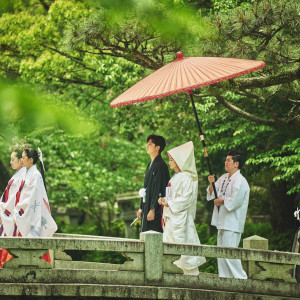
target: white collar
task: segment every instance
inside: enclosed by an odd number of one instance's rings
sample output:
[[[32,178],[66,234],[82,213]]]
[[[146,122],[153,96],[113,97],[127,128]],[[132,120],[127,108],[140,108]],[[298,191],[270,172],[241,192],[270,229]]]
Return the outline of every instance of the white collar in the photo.
[[[28,176],[33,172],[37,170],[37,169],[36,165],[34,165],[28,169],[26,175],[27,176]]]
[[[240,173],[240,169],[238,169],[229,179],[229,172],[227,175],[227,179],[231,180],[232,179],[239,175]]]

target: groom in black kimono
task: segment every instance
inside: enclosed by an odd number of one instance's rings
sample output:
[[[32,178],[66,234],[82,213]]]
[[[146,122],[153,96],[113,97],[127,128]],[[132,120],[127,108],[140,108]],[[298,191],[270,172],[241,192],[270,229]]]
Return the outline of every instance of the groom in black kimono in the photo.
[[[164,149],[166,145],[165,139],[161,136],[154,135],[150,135],[147,139],[147,152],[150,156],[151,160],[147,167],[145,176],[144,185],[144,189],[146,189],[146,196],[141,198],[140,207],[136,215],[142,219],[141,232],[147,231],[151,230],[159,232],[163,232],[161,221],[162,214],[161,207],[158,203],[158,199],[165,196],[166,187],[170,178],[169,173],[168,166],[162,158],[161,153]]]

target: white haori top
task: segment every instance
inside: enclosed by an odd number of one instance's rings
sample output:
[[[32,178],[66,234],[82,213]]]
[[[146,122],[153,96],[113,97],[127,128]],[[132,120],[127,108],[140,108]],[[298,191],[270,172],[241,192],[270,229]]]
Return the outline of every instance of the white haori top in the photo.
[[[57,225],[52,217],[48,200],[42,177],[35,164],[27,171],[25,179],[25,184],[21,192],[20,200],[16,206],[14,212],[14,216],[18,231],[20,232],[23,237],[48,237],[52,236],[57,229]]]
[[[192,180],[190,176],[182,172],[176,174],[171,178],[170,182],[170,192],[168,202],[169,207],[164,206],[163,217],[165,218],[169,218],[172,225],[173,232],[177,243],[193,243],[189,239],[187,230],[190,222],[193,226],[196,213],[197,196],[198,186],[198,182]],[[196,244],[198,244],[198,240],[196,239]]]
[[[215,205],[212,218],[211,225],[215,226],[220,229],[243,233],[244,227],[247,211],[250,193],[250,189],[246,179],[242,175],[238,169],[230,178],[228,173],[224,174],[215,182],[215,186],[217,191],[218,197],[224,200],[224,205],[219,206],[219,210]],[[213,191],[211,195],[210,195],[208,186],[207,191],[207,201],[211,200],[215,198]]]
[[[0,216],[3,228],[3,232],[0,236],[12,236],[15,224],[15,222],[12,214],[15,207],[16,199],[16,195],[20,187],[23,180],[25,180],[26,171],[26,167],[23,167],[15,173],[10,180],[6,189],[1,197],[0,204]]]

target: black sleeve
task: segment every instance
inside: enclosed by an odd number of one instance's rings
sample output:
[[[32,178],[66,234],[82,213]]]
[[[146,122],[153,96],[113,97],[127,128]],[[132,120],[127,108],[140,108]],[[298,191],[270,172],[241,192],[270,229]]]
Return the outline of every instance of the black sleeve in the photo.
[[[169,180],[169,174],[167,166],[164,164],[159,164],[155,173],[154,178],[152,196],[150,200],[150,210],[157,207],[158,205],[158,201],[159,197],[164,197],[165,195],[165,189]]]

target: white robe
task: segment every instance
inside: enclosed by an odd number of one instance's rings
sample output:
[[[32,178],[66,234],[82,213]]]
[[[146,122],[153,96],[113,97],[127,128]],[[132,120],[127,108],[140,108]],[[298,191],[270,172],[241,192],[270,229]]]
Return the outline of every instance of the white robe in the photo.
[[[21,192],[20,199],[15,208],[14,212],[14,216],[17,227],[18,232],[24,237],[51,237],[57,229],[57,225],[51,215],[50,208],[47,196],[42,177],[40,173],[37,169],[36,165],[34,165],[27,171],[25,179],[25,184]]]
[[[216,181],[215,186],[217,191],[217,195],[224,201],[224,205],[219,206],[219,210],[215,205],[212,218],[211,225],[215,226],[219,229],[227,230],[242,233],[244,228],[248,206],[250,190],[249,185],[238,169],[228,180],[228,173],[224,174]],[[207,191],[207,201],[211,200],[215,198],[214,192],[210,195],[208,186]]]
[[[244,227],[247,212],[250,190],[249,186],[245,178],[241,174],[239,169],[228,179],[228,173],[222,175],[215,183],[218,197],[224,200],[224,205],[219,206],[219,208],[215,206],[214,208],[211,225],[216,226],[218,230],[218,237],[217,244],[218,246],[233,247],[238,247]],[[247,275],[243,269],[240,260],[236,259],[218,258],[218,263],[219,277],[247,279]],[[207,191],[207,201],[211,200],[215,198],[214,193],[210,194],[208,186]]]
[[[194,221],[196,213],[197,196],[198,186],[198,181],[194,180],[184,172],[181,172],[174,175],[169,182],[171,184],[170,191],[170,197],[167,199],[169,207],[164,206],[163,217],[165,225],[164,229],[163,238],[163,242],[200,245],[200,241],[195,226]],[[180,259],[173,263],[183,270],[185,274],[195,275],[199,274],[198,267],[207,261],[204,257],[182,255]]]
[[[13,217],[13,212],[15,207],[16,199],[16,195],[22,182],[25,178],[26,173],[26,169],[27,168],[23,167],[15,173],[9,182],[7,187],[4,193],[1,198],[0,203],[0,216],[2,224],[2,229],[1,227],[2,234],[0,231],[0,236],[12,236],[15,225],[15,221]],[[5,193],[7,193],[6,198],[6,202],[5,199]]]

